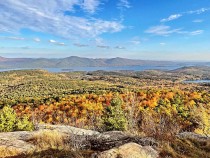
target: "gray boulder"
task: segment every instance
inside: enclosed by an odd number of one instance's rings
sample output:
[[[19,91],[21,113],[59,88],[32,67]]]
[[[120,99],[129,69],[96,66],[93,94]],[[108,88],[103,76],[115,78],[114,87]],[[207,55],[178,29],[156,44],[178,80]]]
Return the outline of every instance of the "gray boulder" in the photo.
[[[96,155],[91,156],[94,158],[158,158],[159,155],[157,151],[155,151],[152,147],[148,146],[146,146],[144,147],[138,144],[134,143],[127,143],[117,148],[109,149],[111,150],[104,151]]]

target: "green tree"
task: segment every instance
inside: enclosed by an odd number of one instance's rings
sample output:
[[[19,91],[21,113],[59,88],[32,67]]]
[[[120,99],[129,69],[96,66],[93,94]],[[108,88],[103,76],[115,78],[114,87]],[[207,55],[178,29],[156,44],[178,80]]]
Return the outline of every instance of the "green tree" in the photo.
[[[23,130],[30,131],[34,129],[34,126],[32,122],[30,122],[28,117],[23,117],[22,119],[17,117],[15,112],[12,108],[8,106],[4,106],[2,110],[0,110],[0,132],[7,132],[18,131]]]
[[[15,128],[16,118],[16,114],[13,109],[8,106],[5,106],[0,112],[0,132],[10,132],[14,130]]]
[[[118,130],[123,131],[127,129],[127,127],[128,123],[124,112],[121,106],[122,104],[122,100],[118,97],[116,97],[112,99],[111,104],[110,106],[106,107],[105,112],[103,118],[103,122],[105,130],[109,131],[114,130]]]

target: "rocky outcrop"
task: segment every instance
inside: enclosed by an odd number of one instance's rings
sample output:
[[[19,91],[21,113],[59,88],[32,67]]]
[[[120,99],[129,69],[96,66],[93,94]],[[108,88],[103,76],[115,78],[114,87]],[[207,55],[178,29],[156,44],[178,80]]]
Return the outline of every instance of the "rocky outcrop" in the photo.
[[[112,131],[108,132],[101,133],[98,135],[93,136],[95,137],[91,137],[90,136],[89,141],[91,145],[91,149],[101,151],[107,150],[112,148],[121,146],[122,145],[130,142],[134,142],[141,145],[146,146],[151,146],[155,147],[158,146],[157,140],[156,142],[155,139],[149,137],[145,138],[134,136],[132,136],[120,131]]]
[[[0,157],[8,157],[15,156],[26,155],[33,152],[33,151],[37,151],[37,147],[35,143],[34,145],[33,142],[34,137],[41,135],[43,133],[49,133],[53,131],[56,131],[62,135],[66,136],[66,140],[71,141],[72,137],[75,142],[72,143],[80,143],[85,145],[89,144],[86,140],[86,137],[100,134],[99,132],[95,131],[82,129],[69,126],[48,125],[39,125],[36,131],[34,131],[30,132],[26,131],[8,132],[0,133]],[[82,139],[86,141],[84,142],[82,140]]]
[[[0,133],[0,149],[1,157],[17,156],[18,155],[27,154],[35,150],[35,146],[27,142],[26,140],[31,138],[35,132],[28,132],[22,131],[20,132],[14,132]]]
[[[68,134],[72,134],[76,135],[87,136],[98,135],[101,133],[96,131],[83,129],[70,126],[60,125],[50,125],[42,124],[38,126],[38,130],[44,130],[42,129],[49,130],[56,130],[62,133]]]
[[[15,132],[0,133],[0,157],[19,157],[23,158],[25,155],[29,155],[35,153],[39,155],[39,153],[45,154],[46,151],[48,155],[52,151],[56,153],[51,147],[57,144],[55,141],[61,142],[59,143],[65,145],[78,149],[85,151],[87,149],[93,152],[91,154],[93,158],[132,158],[154,158],[158,157],[158,153],[156,150],[159,145],[157,141],[153,138],[149,137],[143,137],[133,136],[123,132],[117,131],[104,132],[102,133],[95,131],[82,129],[69,126],[51,125],[39,125],[36,131],[30,132],[23,131]],[[207,152],[209,151],[210,139],[209,137],[189,132],[185,132],[177,135],[176,141],[174,147],[174,151],[179,153],[181,148],[178,146],[183,146],[186,140],[191,143],[189,147],[187,145],[186,150],[193,149],[191,150],[198,149],[203,151],[202,154],[208,155]],[[40,148],[39,144],[43,144],[43,143],[47,144],[47,147],[43,148]],[[53,142],[52,146],[48,146],[48,145]],[[199,153],[194,153],[194,155],[199,155]],[[46,140],[45,137],[49,137]],[[61,139],[65,142],[60,141]]]
[[[135,143],[128,143],[116,148],[114,148],[100,153],[95,156],[95,158],[157,158],[158,156],[158,152],[153,149],[152,147],[148,146],[144,146],[144,147]]]
[[[118,131],[114,131],[101,133],[96,131],[82,129],[69,126],[47,125],[39,125],[37,130],[32,132],[28,132],[24,131],[14,132],[0,133],[0,153],[4,153],[3,157],[26,155],[35,151],[39,150],[34,142],[34,137],[40,136],[44,133],[49,133],[55,131],[64,137],[65,142],[71,146],[79,147],[81,149],[90,149],[96,153],[101,152],[107,150],[109,151],[104,152],[105,154],[113,151],[114,154],[117,150],[121,154],[125,155],[135,150],[135,154],[138,155],[137,153],[141,151],[143,155],[144,154],[148,154],[147,150],[148,148],[150,152],[155,150],[151,148],[158,145],[156,141],[152,138],[144,138],[131,136],[125,133]],[[146,145],[148,147],[142,147]]]
[[[183,139],[192,139],[200,141],[210,141],[210,135],[207,136],[198,134],[191,132],[184,132],[179,134],[178,133],[177,137]]]
[[[69,141],[75,145],[82,147],[84,149],[90,149],[96,151],[102,151],[111,149],[115,147],[118,147],[122,145],[130,142],[134,142],[143,146],[151,146],[155,147],[159,145],[158,144],[156,140],[150,137],[146,137],[142,138],[143,137],[132,136],[121,131],[113,131],[105,132],[101,133],[96,131],[82,129],[69,126],[51,125],[39,125],[39,130],[56,130],[60,132],[58,133],[63,133],[67,135],[68,136],[67,141],[69,138]]]

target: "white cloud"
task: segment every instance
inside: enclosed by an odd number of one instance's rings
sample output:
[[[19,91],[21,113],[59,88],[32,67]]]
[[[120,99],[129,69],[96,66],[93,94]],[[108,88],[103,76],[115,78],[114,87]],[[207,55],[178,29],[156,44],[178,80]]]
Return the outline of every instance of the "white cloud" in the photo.
[[[107,45],[105,43],[107,42],[102,38],[98,37],[93,40],[90,40],[94,42],[92,43],[95,45]]]
[[[40,38],[34,38],[35,43],[36,42],[40,42],[41,41]]]
[[[66,44],[65,43],[56,41],[51,39],[50,41],[49,39],[49,43],[50,43],[60,46],[65,46]]]
[[[210,8],[201,8],[201,9],[189,11],[185,12],[188,14],[200,14],[210,10]]]
[[[111,46],[103,45],[97,45],[98,48],[109,49],[110,47]]]
[[[192,21],[195,23],[202,23],[204,21],[201,19],[196,19]]]
[[[171,15],[167,18],[161,20],[160,22],[166,22],[174,20],[179,18],[182,17],[182,14],[173,14],[175,15]]]
[[[115,49],[125,49],[125,47],[121,46],[116,46]]]
[[[0,29],[0,33],[3,32],[7,32],[12,33],[8,30],[9,29],[3,26],[1,26]]]
[[[161,46],[165,46],[167,44],[163,42],[160,43]]]
[[[1,10],[0,11],[0,28],[7,28],[6,32],[19,32],[23,28],[30,29],[34,31],[47,33],[66,38],[71,39],[79,38],[84,37],[94,38],[100,35],[100,34],[112,32],[118,32],[125,28],[119,21],[111,21],[93,18],[89,17],[90,18],[81,17],[70,15],[66,15],[65,12],[70,12],[74,13],[74,7],[79,6],[85,11],[90,13],[94,13],[97,9],[99,4],[99,0],[88,0],[84,1],[78,0],[46,0],[42,1],[26,0],[9,0],[5,1],[0,1]]]
[[[86,11],[92,14],[95,13],[95,12],[100,4],[100,0],[84,0],[83,5],[82,3],[82,8]]]
[[[56,45],[62,46],[66,46],[66,44],[62,42],[60,44],[59,42],[55,44],[58,44]]]
[[[125,10],[131,8],[130,2],[127,0],[118,0],[117,7],[120,11],[120,21],[124,21],[124,14]]]
[[[135,45],[138,45],[142,42],[139,40],[134,40],[130,41],[130,42]]]
[[[199,35],[203,33],[205,31],[203,30],[195,30],[197,31],[193,31],[188,34],[195,36],[193,35]]]
[[[179,18],[187,14],[201,14],[205,12],[210,11],[210,8],[200,8],[202,9],[193,10],[184,12],[171,15],[167,18],[161,19],[160,22],[166,22],[174,20]]]
[[[49,40],[50,43],[57,43],[57,41],[53,40]]]
[[[19,40],[17,41],[21,40],[25,40],[25,38],[21,37],[3,37],[5,36],[1,37],[0,38],[5,40],[5,39],[9,40],[7,39],[12,40]]]
[[[130,44],[131,43],[135,45],[139,45],[141,42],[138,36],[134,37],[130,40]]]
[[[203,30],[198,30],[190,32],[188,31],[182,31],[182,29],[171,29],[170,26],[160,25],[161,26],[157,26],[151,27],[147,30],[144,32],[148,33],[161,36],[169,36],[171,34],[178,33],[176,34],[181,34],[192,35],[192,36],[201,34],[205,31]],[[162,45],[164,45],[164,43],[159,43]]]
[[[170,26],[162,25],[157,25],[159,26],[155,26],[151,27],[145,31],[146,33],[155,34],[153,35],[167,36],[174,33],[183,33],[180,28],[178,29],[171,29],[171,28]]]
[[[119,3],[117,5],[119,9],[126,8],[131,8],[131,6],[128,0],[119,0]]]
[[[90,45],[78,43],[74,43],[75,46],[80,47],[88,47]]]

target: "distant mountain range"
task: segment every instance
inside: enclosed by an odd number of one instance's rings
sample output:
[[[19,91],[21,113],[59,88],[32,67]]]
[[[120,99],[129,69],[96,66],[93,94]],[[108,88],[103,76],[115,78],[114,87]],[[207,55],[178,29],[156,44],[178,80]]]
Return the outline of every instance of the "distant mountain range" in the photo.
[[[129,59],[123,58],[116,57],[118,58],[109,58],[111,59],[101,58],[96,59],[90,58],[86,58],[74,56],[70,56],[70,57],[54,59],[44,58],[8,58],[0,57],[0,67],[1,69],[12,68],[10,69],[17,68],[61,68],[82,67],[102,67],[123,66],[138,66],[136,65],[143,66],[149,66],[147,65],[154,66],[168,66],[173,65],[182,66],[201,65],[201,66],[210,65],[210,62],[195,62],[181,62],[161,61],[140,60]]]

